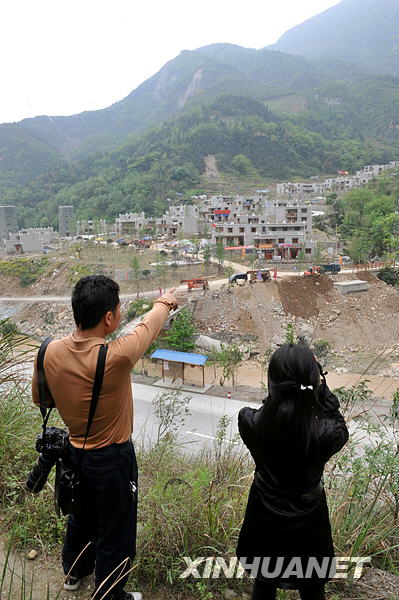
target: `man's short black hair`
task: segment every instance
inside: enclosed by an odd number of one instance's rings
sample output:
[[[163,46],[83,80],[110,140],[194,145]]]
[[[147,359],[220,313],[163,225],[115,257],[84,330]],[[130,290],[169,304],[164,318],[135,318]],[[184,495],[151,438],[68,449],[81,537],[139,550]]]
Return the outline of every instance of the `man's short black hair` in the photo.
[[[114,314],[119,303],[119,285],[114,281],[106,276],[98,275],[84,277],[77,282],[72,293],[72,306],[75,323],[81,330],[90,329],[98,325],[103,317],[108,311],[112,311]]]

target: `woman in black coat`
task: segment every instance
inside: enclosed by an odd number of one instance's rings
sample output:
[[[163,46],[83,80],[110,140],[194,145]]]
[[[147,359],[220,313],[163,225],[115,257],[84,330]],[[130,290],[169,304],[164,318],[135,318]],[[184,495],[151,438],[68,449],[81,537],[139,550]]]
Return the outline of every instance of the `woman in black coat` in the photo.
[[[251,453],[256,466],[244,520],[238,540],[237,555],[245,569],[255,578],[252,600],[275,600],[277,588],[299,589],[302,600],[325,600],[324,585],[335,574],[335,561],[328,510],[322,480],[324,464],[347,443],[348,433],[344,418],[339,411],[339,402],[328,388],[320,366],[311,351],[304,345],[287,344],[276,350],[270,360],[268,374],[268,396],[260,409],[244,408],[240,411],[238,419],[240,435]]]

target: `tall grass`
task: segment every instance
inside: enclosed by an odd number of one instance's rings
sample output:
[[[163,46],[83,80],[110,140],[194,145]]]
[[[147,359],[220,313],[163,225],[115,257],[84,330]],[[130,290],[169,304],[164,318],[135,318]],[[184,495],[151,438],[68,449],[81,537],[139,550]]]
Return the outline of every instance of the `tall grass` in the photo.
[[[234,556],[238,533],[242,522],[253,473],[253,464],[240,443],[231,443],[226,439],[227,421],[222,419],[213,446],[196,455],[182,451],[169,431],[165,431],[156,444],[149,448],[138,448],[140,477],[138,553],[131,572],[132,586],[146,589],[150,597],[160,589],[174,597],[207,600],[218,597],[223,588],[232,588],[240,594],[250,591],[251,583],[248,579],[179,579],[186,566],[183,557],[215,556],[224,557],[227,562]],[[33,600],[35,583],[31,574],[23,566],[18,570],[14,565],[12,552],[34,546],[45,554],[53,548],[59,550],[64,528],[64,520],[56,518],[52,505],[53,500],[52,479],[40,494],[35,496],[25,491],[24,484],[28,473],[37,457],[33,444],[41,424],[40,412],[31,403],[28,387],[10,371],[0,368],[4,374],[0,399],[0,504],[2,533],[9,533],[9,543],[0,570],[0,595],[2,599]],[[359,453],[358,444],[351,442],[331,463],[326,471],[325,483],[337,556],[372,556],[372,566],[395,570],[399,560],[398,522],[395,513],[395,477],[397,462],[389,451],[390,447],[383,428],[374,428],[376,441],[370,450]],[[58,591],[51,595],[48,587],[43,592],[43,599],[54,600],[59,597]],[[297,594],[280,592],[280,598],[295,598]],[[342,592],[342,586],[330,585],[330,591]],[[4,355],[11,366],[12,358],[9,348]]]

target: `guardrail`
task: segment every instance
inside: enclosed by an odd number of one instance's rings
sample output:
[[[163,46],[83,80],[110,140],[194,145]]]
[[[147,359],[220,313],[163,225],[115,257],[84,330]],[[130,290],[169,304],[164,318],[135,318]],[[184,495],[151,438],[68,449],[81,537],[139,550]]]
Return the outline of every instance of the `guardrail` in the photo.
[[[370,270],[377,270],[381,269],[386,266],[394,266],[394,262],[374,262],[370,263],[358,264],[353,265],[349,264],[341,265],[341,270],[351,270],[355,271]]]

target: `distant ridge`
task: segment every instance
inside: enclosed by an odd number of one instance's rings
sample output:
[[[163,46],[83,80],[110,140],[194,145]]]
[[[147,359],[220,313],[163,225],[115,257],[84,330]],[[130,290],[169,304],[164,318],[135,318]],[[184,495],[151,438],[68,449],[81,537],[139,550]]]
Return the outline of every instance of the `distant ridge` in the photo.
[[[370,71],[379,73],[383,72],[399,76],[399,0],[345,0],[320,14],[289,30],[270,48],[315,59],[328,59],[337,58],[359,63]]]

